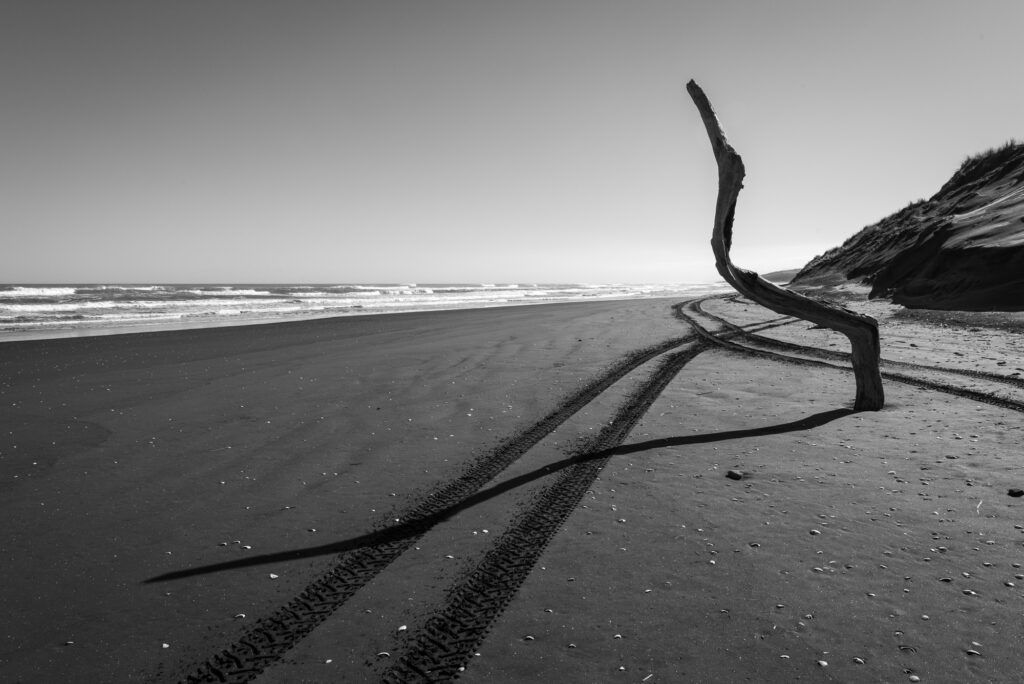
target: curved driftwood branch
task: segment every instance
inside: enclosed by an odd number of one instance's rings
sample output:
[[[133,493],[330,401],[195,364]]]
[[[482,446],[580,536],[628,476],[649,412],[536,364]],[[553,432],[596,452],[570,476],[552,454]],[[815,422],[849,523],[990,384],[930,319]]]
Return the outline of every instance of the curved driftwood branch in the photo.
[[[732,227],[737,199],[745,173],[742,159],[729,144],[711,105],[701,88],[692,79],[686,87],[704,122],[719,169],[719,187],[712,241],[718,271],[738,292],[761,305],[783,315],[795,316],[842,333],[850,339],[852,351],[852,363],[856,381],[855,410],[880,410],[885,402],[879,367],[880,348],[878,328],[875,319],[827,302],[813,299],[770,283],[754,272],[738,268],[732,263],[729,255],[732,239]]]

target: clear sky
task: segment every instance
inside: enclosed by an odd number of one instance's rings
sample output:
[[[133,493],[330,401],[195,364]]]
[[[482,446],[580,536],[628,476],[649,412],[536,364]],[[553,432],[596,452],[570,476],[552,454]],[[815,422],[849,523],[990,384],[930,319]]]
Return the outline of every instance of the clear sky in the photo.
[[[709,241],[717,179],[710,146],[683,84],[694,77],[710,97],[748,170],[735,225],[734,258],[739,265],[761,271],[795,267],[908,202],[934,193],[966,156],[1024,134],[1023,2],[889,2],[681,2],[586,0],[141,1],[5,0],[0,9],[0,282],[684,282],[714,277]]]

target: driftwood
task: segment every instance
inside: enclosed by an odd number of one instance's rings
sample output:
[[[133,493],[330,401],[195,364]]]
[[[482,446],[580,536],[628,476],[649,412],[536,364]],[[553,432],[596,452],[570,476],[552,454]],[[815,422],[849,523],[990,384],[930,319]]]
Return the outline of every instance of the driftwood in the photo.
[[[877,322],[872,318],[828,302],[817,300],[777,286],[761,278],[757,273],[739,268],[732,263],[729,255],[732,239],[732,227],[737,199],[745,173],[742,159],[729,144],[711,105],[701,88],[692,79],[686,87],[701,116],[710,139],[719,170],[719,186],[712,240],[717,270],[740,294],[775,312],[800,318],[842,333],[850,339],[852,351],[852,363],[856,381],[855,410],[880,410],[885,402],[879,367],[880,348]]]

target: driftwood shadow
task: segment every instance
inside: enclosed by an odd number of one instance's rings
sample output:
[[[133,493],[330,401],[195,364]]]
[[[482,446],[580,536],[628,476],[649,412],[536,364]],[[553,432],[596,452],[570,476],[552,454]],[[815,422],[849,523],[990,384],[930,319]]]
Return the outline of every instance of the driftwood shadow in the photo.
[[[575,455],[561,460],[480,491],[457,504],[431,515],[398,523],[383,529],[332,543],[253,556],[230,561],[174,571],[144,580],[143,585],[267,564],[299,560],[340,553],[420,536],[460,512],[551,474],[590,460],[637,453],[659,448],[711,443],[743,438],[780,434],[814,428],[855,413],[855,409],[843,408],[818,413],[796,421],[763,427],[665,438],[621,445],[612,449]]]

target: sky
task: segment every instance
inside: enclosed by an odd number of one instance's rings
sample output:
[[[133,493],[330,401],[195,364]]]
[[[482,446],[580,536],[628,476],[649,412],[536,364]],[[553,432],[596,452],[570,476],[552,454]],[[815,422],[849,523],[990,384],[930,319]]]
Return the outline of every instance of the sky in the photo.
[[[911,201],[933,195],[966,156],[1024,135],[1024,70],[1019,54],[1024,2],[928,1],[687,2],[583,0],[152,1],[4,0],[0,16],[0,283],[699,282],[717,277],[709,244],[718,176],[706,134],[684,86],[692,77],[704,88],[748,171],[734,226],[734,262],[760,272],[796,267]]]

